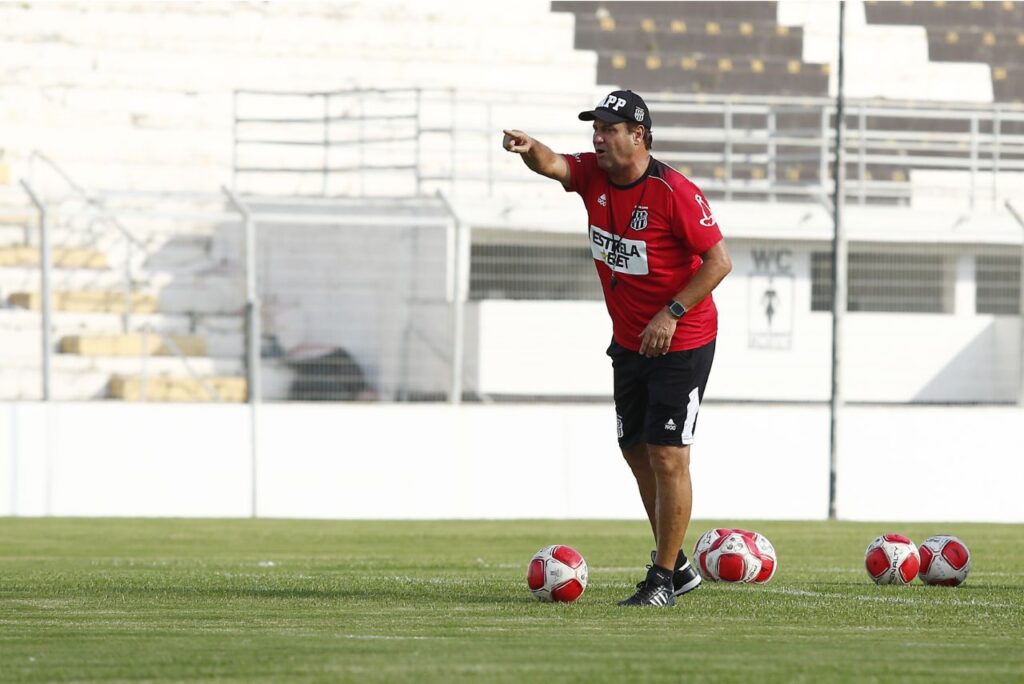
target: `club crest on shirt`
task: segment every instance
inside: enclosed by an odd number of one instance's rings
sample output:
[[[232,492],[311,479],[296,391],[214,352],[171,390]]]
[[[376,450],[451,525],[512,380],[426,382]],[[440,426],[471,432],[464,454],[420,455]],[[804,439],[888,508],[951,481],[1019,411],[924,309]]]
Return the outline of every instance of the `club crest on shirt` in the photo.
[[[607,205],[607,201],[606,196],[605,194],[601,194],[598,198],[597,201],[599,205],[603,207]]]
[[[641,231],[647,228],[648,224],[648,219],[649,211],[647,206],[636,206],[633,210],[629,224],[629,228],[635,231]]]

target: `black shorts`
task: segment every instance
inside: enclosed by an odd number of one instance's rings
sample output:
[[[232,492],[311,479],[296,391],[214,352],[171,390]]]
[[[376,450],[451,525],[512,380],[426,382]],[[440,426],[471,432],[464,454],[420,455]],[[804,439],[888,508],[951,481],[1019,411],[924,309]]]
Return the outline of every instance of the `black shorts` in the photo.
[[[622,449],[644,442],[648,444],[680,446],[692,444],[699,409],[711,370],[715,348],[715,340],[697,349],[674,352],[651,358],[626,349],[613,340],[607,351],[612,360],[614,379],[614,398],[617,422],[618,443]]]

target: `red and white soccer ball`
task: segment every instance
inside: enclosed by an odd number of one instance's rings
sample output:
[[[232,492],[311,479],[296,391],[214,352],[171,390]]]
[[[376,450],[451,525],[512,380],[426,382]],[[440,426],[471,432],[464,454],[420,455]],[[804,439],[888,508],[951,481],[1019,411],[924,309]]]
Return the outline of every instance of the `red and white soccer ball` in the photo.
[[[957,586],[964,582],[970,570],[970,553],[963,541],[953,535],[938,535],[927,538],[919,547],[920,559],[919,577],[925,583],[931,585]]]
[[[764,535],[756,532],[751,532],[758,554],[761,560],[761,569],[758,574],[752,581],[753,583],[760,584],[766,583],[772,579],[777,569],[778,565],[777,555],[773,545]]]
[[[920,558],[916,545],[908,538],[898,534],[886,534],[875,539],[867,548],[865,555],[865,565],[868,573],[877,585],[904,585],[910,583],[919,574]]]
[[[579,598],[586,588],[588,580],[588,567],[582,555],[571,547],[563,545],[552,545],[539,550],[532,558],[528,567],[527,582],[532,593],[538,600],[546,602],[572,602]]]
[[[716,528],[705,532],[698,540],[693,551],[693,560],[702,578],[711,581],[754,583],[763,583],[769,581],[774,575],[777,564],[777,557],[773,547],[766,537],[757,533],[737,528]]]

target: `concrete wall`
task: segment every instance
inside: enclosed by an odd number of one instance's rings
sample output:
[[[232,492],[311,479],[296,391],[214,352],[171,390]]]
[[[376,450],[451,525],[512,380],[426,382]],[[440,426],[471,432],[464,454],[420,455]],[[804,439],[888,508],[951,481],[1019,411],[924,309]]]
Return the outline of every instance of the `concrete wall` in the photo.
[[[267,517],[348,518],[642,518],[638,495],[614,443],[614,414],[610,405],[470,405],[270,404],[259,407],[257,474],[258,514]],[[251,513],[252,473],[248,409],[244,406],[138,405],[115,403],[0,403],[0,515],[244,517]],[[1024,502],[1016,492],[1024,478],[1024,411],[1018,408],[850,407],[842,413],[837,508],[841,519],[1024,522]],[[692,463],[696,518],[820,519],[826,516],[828,495],[828,411],[824,405],[737,405],[709,403],[702,409]]]

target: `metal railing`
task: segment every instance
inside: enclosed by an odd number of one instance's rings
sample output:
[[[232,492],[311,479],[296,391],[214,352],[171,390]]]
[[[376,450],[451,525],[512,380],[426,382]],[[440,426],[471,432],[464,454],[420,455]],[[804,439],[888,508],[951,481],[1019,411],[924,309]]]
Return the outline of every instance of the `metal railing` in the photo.
[[[412,89],[408,90],[354,90],[323,93],[235,92],[234,180],[236,189],[247,189],[257,176],[316,177],[319,182],[291,185],[305,194],[336,195],[395,194],[376,191],[364,182],[368,176],[389,175],[388,190],[400,176],[413,194],[429,194],[441,189],[455,197],[468,192],[492,196],[531,181],[497,147],[501,127],[515,126],[569,151],[589,148],[589,131],[574,114],[592,106],[593,94],[527,96],[449,90]],[[835,102],[825,98],[653,95],[647,99],[654,117],[655,155],[691,176],[706,192],[726,199],[815,200],[829,186],[834,155]],[[846,114],[847,201],[863,203],[908,203],[915,186],[915,171],[943,171],[965,173],[962,190],[972,207],[987,199],[994,209],[1004,197],[998,181],[1005,172],[1024,172],[1024,105],[848,100]],[[314,116],[302,102],[317,100],[320,113]],[[306,111],[306,115],[280,113]]]
[[[35,150],[30,154],[28,180],[22,179],[20,184],[38,213],[41,291],[40,295],[42,352],[41,395],[45,401],[52,396],[52,358],[55,352],[52,332],[54,328],[53,293],[54,248],[59,246],[53,237],[56,230],[63,230],[71,234],[84,230],[88,232],[84,245],[95,247],[105,254],[112,248],[112,242],[125,250],[118,288],[123,296],[123,309],[121,315],[121,332],[127,335],[136,327],[142,336],[140,390],[141,398],[145,401],[149,377],[148,370],[149,344],[145,337],[153,336],[178,360],[188,376],[197,382],[210,397],[217,401],[224,400],[216,387],[194,368],[186,354],[171,335],[156,329],[149,323],[133,327],[133,297],[145,279],[143,264],[152,254],[152,247],[126,226],[117,212],[108,206],[108,198],[101,193],[91,192],[78,183],[58,164],[42,152]],[[35,242],[32,233],[26,229],[24,244],[29,247]],[[150,207],[143,212],[148,216],[159,216],[160,212]],[[40,167],[51,173],[51,178],[42,179]],[[205,220],[217,220],[219,216],[203,215]]]

